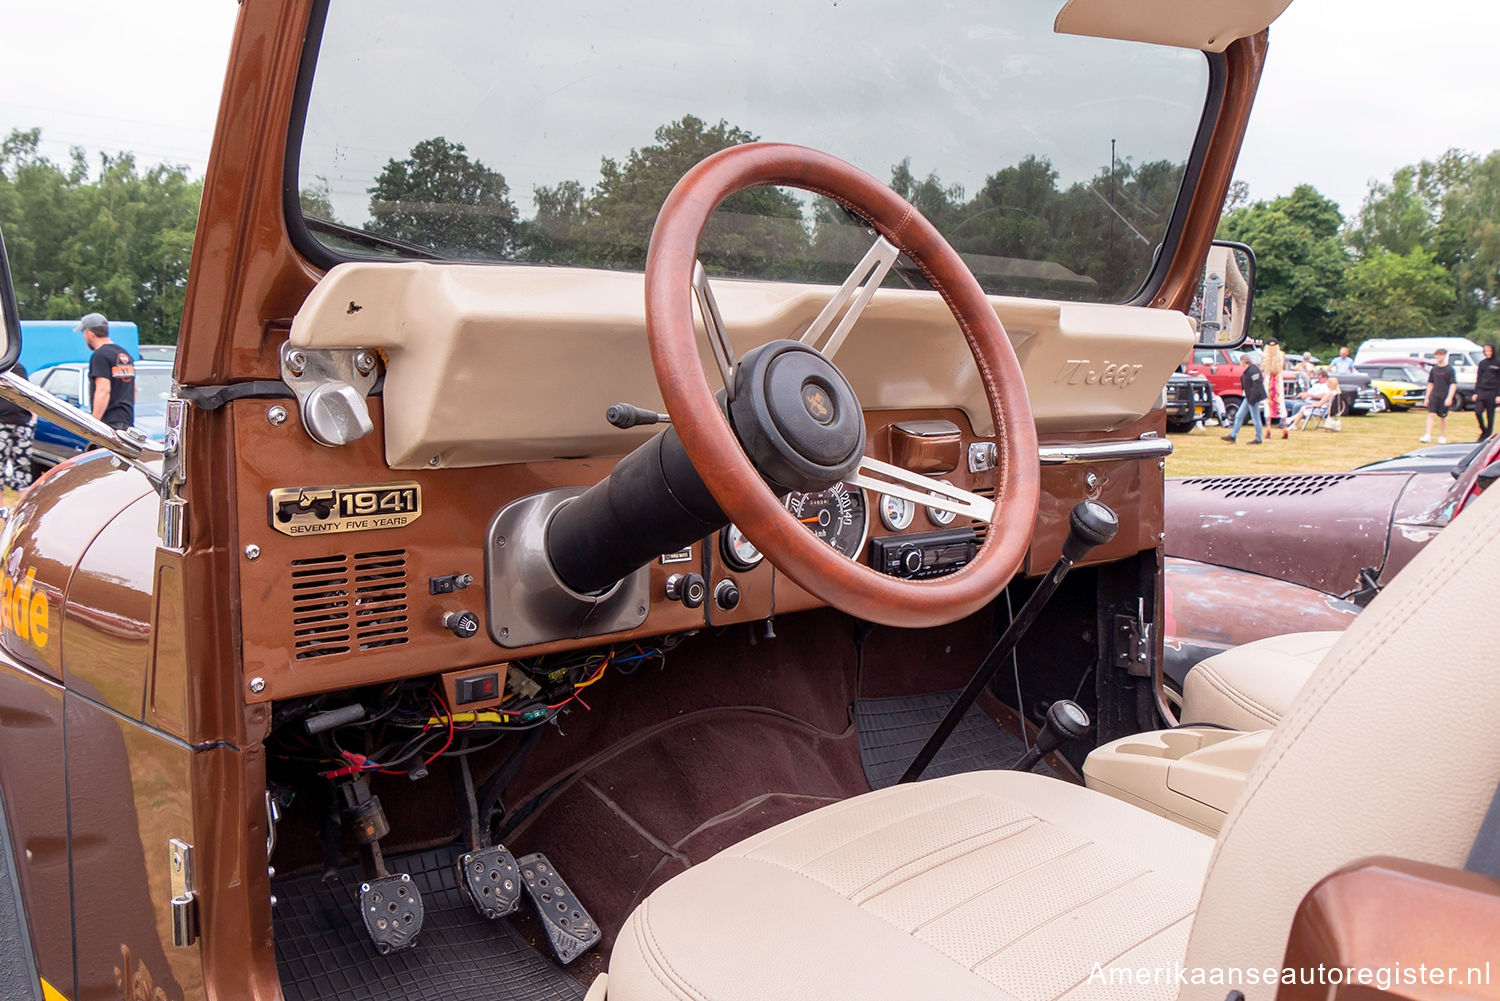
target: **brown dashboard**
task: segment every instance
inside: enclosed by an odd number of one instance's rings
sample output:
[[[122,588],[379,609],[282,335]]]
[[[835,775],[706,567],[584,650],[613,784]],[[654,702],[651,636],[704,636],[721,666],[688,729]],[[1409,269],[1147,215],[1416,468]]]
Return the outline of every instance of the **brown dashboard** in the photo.
[[[394,472],[387,466],[380,432],[333,450],[310,441],[291,406],[270,420],[276,400],[240,400],[230,404],[236,440],[239,564],[245,697],[252,702],[285,698],[722,625],[755,621],[823,604],[765,561],[743,570],[726,559],[722,533],[652,562],[639,624],[623,631],[521,647],[501,646],[487,617],[486,570],[495,514],[509,502],[550,488],[591,486],[608,474],[618,458],[580,458],[469,468]],[[1059,553],[1072,505],[1087,495],[1102,499],[1117,511],[1122,529],[1114,541],[1091,554],[1091,562],[1109,561],[1157,546],[1164,478],[1156,460],[1116,459],[1043,466],[1041,506],[1024,570],[1040,574]],[[894,424],[941,420],[959,427],[961,455],[979,442],[962,410],[867,411],[868,454],[921,471],[925,458],[909,436],[891,433]],[[869,563],[872,539],[925,535],[967,527],[964,519],[940,526],[926,510],[916,509],[903,529],[890,529],[870,496],[866,504],[868,531],[857,555]],[[1043,447],[1070,442],[1130,441],[1162,428],[1160,411],[1114,432],[1043,435]],[[702,575],[706,594],[696,608],[668,597],[668,579],[692,573]],[[962,488],[987,495],[994,487],[993,471],[972,473],[966,460],[940,477]],[[725,581],[738,593],[731,609],[714,598]],[[383,427],[379,397],[369,400],[375,428]],[[369,488],[334,500],[329,488]],[[332,531],[341,524],[361,524],[363,531]],[[349,518],[328,518],[330,503]],[[292,518],[300,503],[310,514]]]

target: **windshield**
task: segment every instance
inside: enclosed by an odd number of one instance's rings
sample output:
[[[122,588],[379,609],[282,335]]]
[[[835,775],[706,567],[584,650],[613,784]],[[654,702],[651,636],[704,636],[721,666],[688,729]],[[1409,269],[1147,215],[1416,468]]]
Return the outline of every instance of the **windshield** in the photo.
[[[760,139],[798,143],[834,153],[888,182],[926,214],[961,252],[987,291],[1123,302],[1141,289],[1169,226],[1208,94],[1210,64],[1201,52],[1053,34],[1057,3],[966,0],[913,7],[906,3],[708,5],[624,0],[506,7],[491,0],[329,0],[301,137],[296,137],[300,221],[329,258],[393,256],[642,270],[654,216],[682,172],[717,148]],[[838,282],[869,245],[859,222],[825,199],[799,191],[759,189],[729,198],[703,238],[702,258],[712,274]]]

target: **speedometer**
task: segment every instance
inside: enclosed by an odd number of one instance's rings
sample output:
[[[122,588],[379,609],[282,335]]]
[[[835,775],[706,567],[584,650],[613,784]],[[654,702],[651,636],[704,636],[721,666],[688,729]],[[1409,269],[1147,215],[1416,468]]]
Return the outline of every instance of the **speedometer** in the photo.
[[[787,496],[786,505],[789,511],[817,537],[841,554],[852,559],[858,559],[866,536],[867,526],[867,510],[864,495],[861,489],[840,482],[824,490],[813,492],[793,492]]]

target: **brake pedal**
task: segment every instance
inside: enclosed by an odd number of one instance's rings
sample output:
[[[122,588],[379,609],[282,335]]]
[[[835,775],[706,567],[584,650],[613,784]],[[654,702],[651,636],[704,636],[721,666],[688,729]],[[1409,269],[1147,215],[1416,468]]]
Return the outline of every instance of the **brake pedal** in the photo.
[[[597,943],[601,937],[601,930],[544,855],[539,852],[518,859],[523,887],[535,907],[556,956],[561,964],[566,965]]]
[[[517,909],[522,892],[520,871],[515,857],[503,846],[493,846],[462,854],[457,861],[460,878],[459,883],[466,897],[483,918],[493,920],[511,914]]]
[[[408,874],[403,873],[370,880],[361,884],[359,898],[361,915],[368,933],[378,952],[383,955],[411,946],[423,925],[424,909],[420,893]]]

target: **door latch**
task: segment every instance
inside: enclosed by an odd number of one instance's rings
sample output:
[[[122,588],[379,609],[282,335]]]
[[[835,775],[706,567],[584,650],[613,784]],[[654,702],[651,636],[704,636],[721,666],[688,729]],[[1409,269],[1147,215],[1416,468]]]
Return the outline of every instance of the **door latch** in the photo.
[[[195,943],[199,934],[199,924],[196,879],[194,867],[193,846],[180,839],[173,838],[168,842],[173,945],[177,947],[188,947]]]

